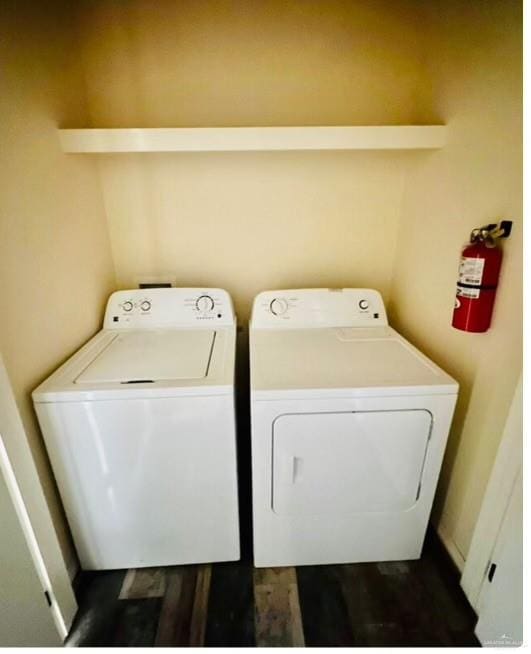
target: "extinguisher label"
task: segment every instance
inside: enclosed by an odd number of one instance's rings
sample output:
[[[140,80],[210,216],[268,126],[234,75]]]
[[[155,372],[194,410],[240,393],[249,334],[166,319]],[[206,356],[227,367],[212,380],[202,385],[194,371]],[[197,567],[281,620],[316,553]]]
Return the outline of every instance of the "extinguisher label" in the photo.
[[[480,288],[469,288],[457,287],[457,291],[456,295],[459,297],[474,298],[480,298]],[[459,308],[457,305],[455,308]]]
[[[476,285],[481,285],[485,261],[483,258],[478,258],[462,257],[460,263],[458,277],[459,277],[458,281],[463,284]],[[464,293],[460,294],[467,297],[477,297],[480,295],[467,295]],[[463,290],[475,290],[473,289],[460,289]]]

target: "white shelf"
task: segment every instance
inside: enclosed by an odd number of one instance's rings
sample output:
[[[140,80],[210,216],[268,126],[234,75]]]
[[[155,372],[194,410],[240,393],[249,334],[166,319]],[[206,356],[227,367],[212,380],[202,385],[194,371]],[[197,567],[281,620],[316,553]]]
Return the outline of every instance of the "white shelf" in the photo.
[[[295,150],[408,150],[441,148],[446,143],[446,127],[442,125],[428,126],[409,126],[267,127],[185,128],[76,129],[60,129],[59,134],[63,151],[69,153],[118,153],[248,151]]]

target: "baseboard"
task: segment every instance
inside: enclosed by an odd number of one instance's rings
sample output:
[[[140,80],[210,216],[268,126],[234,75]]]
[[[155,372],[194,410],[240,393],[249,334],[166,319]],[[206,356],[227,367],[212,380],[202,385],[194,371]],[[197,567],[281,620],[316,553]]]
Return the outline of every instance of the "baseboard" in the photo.
[[[443,524],[439,522],[439,526],[432,526],[452,561],[461,575],[464,569],[465,564],[465,560],[452,538],[445,529]]]
[[[65,558],[65,563],[68,575],[71,583],[73,583],[80,568],[79,562],[76,556],[71,556],[67,561]]]

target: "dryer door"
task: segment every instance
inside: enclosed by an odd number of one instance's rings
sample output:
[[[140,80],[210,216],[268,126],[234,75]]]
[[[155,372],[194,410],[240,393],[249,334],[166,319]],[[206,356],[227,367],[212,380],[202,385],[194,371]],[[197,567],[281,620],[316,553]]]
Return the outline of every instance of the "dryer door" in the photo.
[[[285,414],[275,420],[273,428],[272,507],[274,512],[281,515],[344,515],[354,513],[406,511],[413,506],[419,497],[422,475],[432,423],[432,414],[425,410],[386,411],[303,414]]]

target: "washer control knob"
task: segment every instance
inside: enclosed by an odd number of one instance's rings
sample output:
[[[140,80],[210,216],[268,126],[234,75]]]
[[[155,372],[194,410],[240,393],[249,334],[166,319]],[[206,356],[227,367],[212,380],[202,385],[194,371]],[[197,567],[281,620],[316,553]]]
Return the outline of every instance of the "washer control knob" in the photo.
[[[202,295],[197,298],[195,305],[196,305],[196,309],[202,313],[207,313],[213,310],[214,306],[214,301],[211,296],[206,295]]]
[[[279,316],[285,314],[288,309],[288,304],[286,300],[282,298],[276,298],[271,301],[270,305],[270,309],[273,314]]]
[[[125,301],[122,305],[122,309],[126,312],[130,312],[133,308],[133,302],[131,301]]]
[[[364,299],[361,299],[358,304],[359,308],[364,311],[368,309],[370,305],[368,300]]]
[[[146,312],[150,310],[151,308],[151,302],[147,300],[143,300],[140,306],[140,307],[142,311]]]

